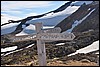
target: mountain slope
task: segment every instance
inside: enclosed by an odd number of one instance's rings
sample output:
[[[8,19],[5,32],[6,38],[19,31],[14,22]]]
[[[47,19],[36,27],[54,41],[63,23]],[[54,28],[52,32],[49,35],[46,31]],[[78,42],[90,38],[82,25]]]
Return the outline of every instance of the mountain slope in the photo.
[[[66,18],[54,27],[60,27],[62,30],[62,32],[66,31],[72,28],[72,26],[76,26],[71,30],[68,32],[79,32],[88,31],[90,29],[95,29],[99,28],[99,3],[94,2],[90,4],[87,4],[89,5],[84,4],[75,12]]]
[[[63,20],[77,10],[83,3],[88,4],[92,2],[93,1],[77,1],[79,2],[75,1],[76,2],[72,1],[70,1],[66,3],[57,9],[52,11],[50,11],[46,13],[39,15],[34,16],[30,16],[26,18],[19,20],[15,21],[13,20],[9,20],[8,23],[5,23],[1,25],[1,35],[7,34],[12,33],[10,34],[15,34],[19,33],[28,26],[31,24],[35,24],[37,22],[42,22],[44,26],[45,25],[54,26],[61,22]],[[9,30],[10,28],[10,31],[6,32],[6,30]],[[14,26],[12,26],[13,23]],[[10,26],[11,25],[11,27],[7,27]],[[23,27],[24,25],[24,28]]]
[[[9,27],[6,27],[6,25],[8,25],[12,23],[15,24],[15,23],[20,23],[18,25],[16,25],[16,29],[11,31],[9,33],[16,34],[22,31],[23,29],[22,26],[25,25],[26,27],[29,26],[29,24],[24,24],[27,23],[27,21],[32,20],[33,19],[34,20],[34,19],[37,19],[37,20],[35,20],[34,22],[38,22],[40,18],[45,17],[46,18],[47,17],[48,18],[48,15],[51,14],[51,16],[55,17],[55,19],[53,17],[52,20],[49,21],[52,21],[56,19],[63,19],[64,18],[64,16],[62,16],[60,17],[60,16],[58,17],[55,15],[54,14],[56,14],[64,10],[71,4],[71,2],[68,2],[63,5],[61,7],[53,11],[51,11],[41,15],[37,15],[37,16],[31,16],[24,19],[21,19],[21,20],[17,20],[18,21],[10,20],[8,21],[8,23],[5,23],[1,25],[1,35],[3,35],[3,34],[9,34],[5,32],[7,30],[7,28],[9,28]],[[41,19],[40,22],[44,22],[45,20],[48,20],[48,19]],[[2,31],[6,33],[2,33]],[[13,28],[13,26],[11,28]],[[52,13],[53,13],[53,16]],[[2,28],[4,28],[2,29]],[[60,14],[61,15],[61,14]],[[65,15],[66,16],[66,15]],[[56,17],[55,16],[56,16]],[[15,26],[14,26],[15,27]]]
[[[80,31],[78,32],[87,31],[93,29],[94,30],[99,29],[99,6],[95,7],[97,8],[93,8],[96,9],[87,17],[89,18],[86,18],[83,22],[73,29],[73,32]],[[82,28],[82,29],[81,30],[81,28]]]

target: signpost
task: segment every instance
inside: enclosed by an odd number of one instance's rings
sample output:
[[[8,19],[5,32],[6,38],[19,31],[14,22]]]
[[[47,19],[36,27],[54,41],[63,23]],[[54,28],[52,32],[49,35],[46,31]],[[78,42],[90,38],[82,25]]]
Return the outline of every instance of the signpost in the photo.
[[[37,48],[38,52],[39,64],[41,66],[46,66],[46,56],[45,45],[44,41],[43,41],[39,38],[41,37],[37,35],[41,33],[42,32],[40,32],[42,28],[42,23],[37,23],[36,25],[35,23],[37,34],[36,33],[37,41]]]
[[[19,36],[15,36],[9,38],[14,42],[24,41],[29,40],[36,40],[36,34],[32,34],[34,35],[29,35]]]
[[[20,37],[17,36],[13,42],[16,41],[29,40],[37,40],[37,49],[38,53],[39,65],[42,66],[46,66],[46,62],[47,64],[46,59],[46,52],[45,45],[45,41],[52,41],[65,40],[73,40],[75,37],[76,36],[72,33],[61,33],[60,34],[61,30],[59,27],[51,29],[42,29],[43,25],[42,27],[42,23],[37,23],[35,24],[36,30],[37,33],[34,35],[18,36]]]
[[[10,37],[10,39],[14,42],[24,41],[29,40],[36,40],[36,34],[33,34],[29,35],[17,36]],[[57,28],[44,29],[40,28],[42,29],[38,32],[40,33],[40,32],[44,34],[45,33],[60,33],[61,32],[61,28],[59,27],[55,27]],[[38,28],[39,28],[39,27],[38,26]]]
[[[59,27],[55,27],[57,28],[53,28],[45,29],[41,30],[42,33],[60,33],[61,32],[61,28]]]
[[[72,34],[69,33],[63,34],[59,32],[61,31],[60,27],[59,29],[54,30],[56,29],[52,30],[54,29],[50,29],[50,30],[48,28],[48,30],[49,32],[45,32],[41,32],[42,28],[42,23],[37,23],[35,24],[36,28],[37,34],[36,33],[37,43],[38,55],[39,61],[39,65],[42,66],[46,66],[46,62],[47,64],[46,59],[46,55],[45,42],[43,41],[50,40],[73,40],[75,38],[74,34],[70,33]],[[55,33],[52,32],[56,32],[54,31],[58,32],[60,33]],[[50,34],[50,31],[52,31],[51,32]],[[55,31],[57,30],[59,31]]]
[[[49,40],[53,41],[52,40],[54,41],[61,40],[73,40],[75,37],[76,36],[72,33],[40,33],[39,35],[41,40],[46,40],[44,41]]]

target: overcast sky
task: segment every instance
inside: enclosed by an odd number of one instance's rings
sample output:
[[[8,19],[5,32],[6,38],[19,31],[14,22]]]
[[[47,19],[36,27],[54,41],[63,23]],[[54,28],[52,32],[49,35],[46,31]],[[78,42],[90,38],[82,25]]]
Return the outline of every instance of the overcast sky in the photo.
[[[37,15],[41,14],[54,10],[58,8],[65,3],[69,1],[1,1],[1,13],[2,15],[13,16],[21,18],[25,18],[25,17]]]

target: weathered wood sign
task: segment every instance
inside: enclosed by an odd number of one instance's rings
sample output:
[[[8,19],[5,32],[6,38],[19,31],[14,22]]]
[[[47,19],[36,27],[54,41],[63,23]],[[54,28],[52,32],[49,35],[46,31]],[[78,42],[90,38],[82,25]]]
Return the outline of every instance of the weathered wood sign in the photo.
[[[33,35],[20,36],[16,36],[13,41],[13,42],[17,41],[30,40],[36,40],[37,41],[37,45],[38,57],[39,61],[38,59],[39,63],[39,65],[42,66],[46,66],[46,62],[47,64],[46,59],[46,52],[45,45],[45,41],[52,41],[65,40],[73,40],[75,37],[76,36],[72,33],[61,33],[60,34],[61,30],[59,27],[50,29],[43,29],[42,23],[37,23],[35,24],[36,30],[37,33]]]
[[[54,40],[52,41],[61,40],[73,40],[75,37],[73,33],[42,33],[37,35],[41,37],[39,38],[42,40]]]
[[[42,33],[60,33],[61,32],[61,28],[59,27],[55,27],[57,28],[53,28],[45,29],[41,30]]]
[[[58,29],[58,31],[54,30],[53,32],[52,31],[51,32],[49,31],[49,32],[44,33],[40,31],[42,30],[42,23],[38,23],[34,25],[36,26],[36,31],[37,31],[36,38],[37,38],[38,59],[39,58],[39,64],[40,66],[46,66],[46,63],[48,63],[46,62],[46,49],[45,49],[45,42],[46,40],[73,40],[75,37],[73,33],[66,33],[66,34],[62,34],[62,33],[60,33],[61,29]],[[58,32],[59,31],[59,33],[55,33],[54,31]],[[53,30],[53,29],[52,29]],[[53,32],[54,32],[54,33]]]

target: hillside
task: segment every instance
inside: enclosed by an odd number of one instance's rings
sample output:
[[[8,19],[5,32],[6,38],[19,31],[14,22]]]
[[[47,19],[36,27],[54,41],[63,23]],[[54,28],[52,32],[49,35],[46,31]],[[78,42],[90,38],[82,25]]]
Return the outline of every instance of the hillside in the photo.
[[[99,3],[97,2],[98,3],[94,2],[92,4],[88,4],[88,5],[85,4],[81,5],[81,7],[75,12],[66,18],[55,26],[56,27],[60,27],[62,30],[62,32],[66,31],[71,32],[82,32],[87,31],[92,29],[93,30],[99,29]]]
[[[29,40],[14,42],[15,36],[19,36],[21,39],[21,36],[24,37],[33,34],[35,38],[36,36],[35,25],[33,25],[37,22],[42,22],[43,24],[43,29],[54,28],[59,27],[61,28],[61,32],[59,33],[63,33],[67,34],[66,32],[72,33],[76,36],[75,37],[73,40],[69,41],[64,41],[64,40],[45,42],[47,65],[48,66],[99,66],[99,1],[74,1],[76,2],[72,1],[69,2],[68,2],[63,5],[55,10],[39,15],[35,16],[31,16],[23,19],[14,21],[15,20],[10,20],[9,22],[2,25],[1,28],[1,66],[38,66],[39,64],[38,60],[37,47],[36,43],[37,44],[36,40]],[[4,16],[2,15],[1,15],[2,17]],[[7,18],[6,20],[8,20]],[[23,34],[24,36],[22,36]]]

